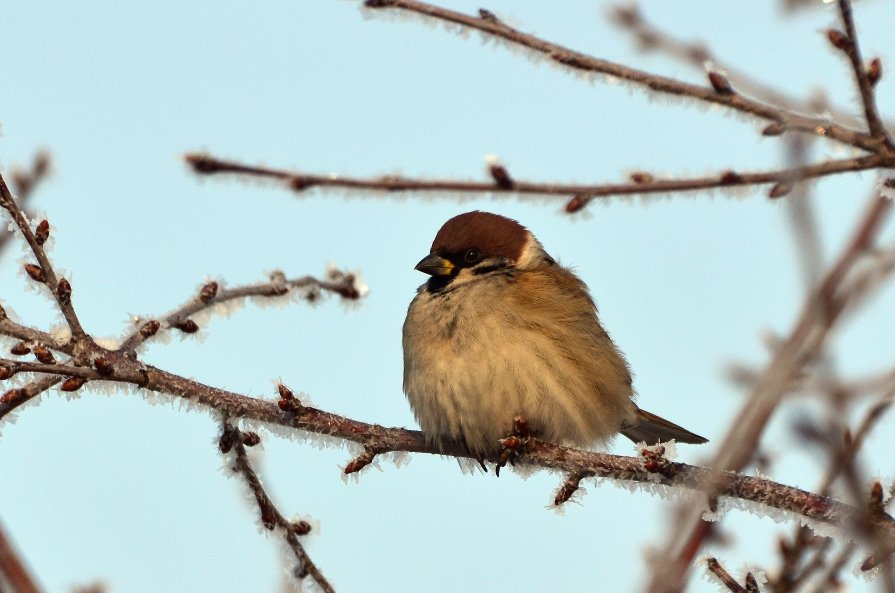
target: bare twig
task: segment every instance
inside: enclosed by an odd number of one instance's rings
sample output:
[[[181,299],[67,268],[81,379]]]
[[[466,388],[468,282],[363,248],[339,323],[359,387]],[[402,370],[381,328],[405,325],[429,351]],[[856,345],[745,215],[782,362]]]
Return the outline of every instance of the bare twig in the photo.
[[[863,62],[855,27],[850,0],[839,0],[838,4],[842,21],[845,28],[846,38],[843,42],[841,48],[850,60],[858,89],[861,97],[865,115],[871,136],[878,142],[884,143],[890,148],[895,148],[879,114],[876,102],[874,87],[869,78]]]
[[[783,123],[790,130],[830,138],[849,145],[871,151],[878,151],[879,145],[871,136],[821,119],[808,117],[744,97],[736,92],[722,93],[709,86],[698,86],[631,68],[572,50],[563,46],[520,31],[503,22],[466,14],[414,0],[367,0],[364,6],[375,9],[395,9],[407,11],[446,22],[454,23],[504,39],[514,44],[542,54],[552,60],[575,70],[605,74],[632,83],[645,90],[720,105],[736,111],[768,121]]]
[[[8,212],[19,229],[38,261],[38,265],[29,264],[25,267],[34,281],[45,284],[53,295],[71,332],[74,339],[83,340],[86,335],[79,321],[71,302],[71,287],[66,279],[58,279],[56,274],[43,247],[43,242],[36,237],[28,221],[14,199],[4,179],[0,175],[0,206]]]
[[[637,41],[640,48],[644,51],[658,51],[704,72],[707,66],[723,71],[734,87],[749,95],[768,103],[801,113],[818,113],[825,110],[832,121],[848,127],[862,126],[866,122],[843,109],[827,105],[825,101],[815,99],[801,100],[779,91],[737,69],[717,56],[711,49],[701,42],[687,42],[663,30],[653,23],[647,21],[637,5],[618,5],[611,10],[610,17],[622,30],[630,33]]]
[[[390,193],[413,192],[500,193],[560,196],[564,199],[575,196],[578,210],[594,199],[622,195],[641,195],[697,191],[782,183],[789,184],[809,179],[888,166],[895,166],[895,156],[875,154],[774,171],[752,173],[728,171],[705,177],[681,179],[655,179],[650,176],[648,181],[612,184],[574,184],[520,181],[502,185],[493,181],[486,182],[413,178],[394,176],[363,178],[298,173],[285,170],[253,166],[222,160],[206,154],[195,153],[186,156],[187,161],[198,174],[231,174],[279,180],[287,184],[290,189],[299,191],[314,187],[322,187]]]
[[[711,572],[733,593],[749,593],[746,588],[738,583],[723,567],[715,557],[711,557],[706,560],[707,569]]]
[[[307,553],[298,537],[310,532],[310,525],[304,522],[295,522],[287,520],[269,497],[249,460],[244,443],[245,434],[229,422],[225,421],[220,444],[222,452],[227,453],[233,449],[235,469],[242,476],[252,493],[258,505],[262,523],[267,530],[281,529],[285,540],[299,562],[295,572],[296,578],[303,579],[310,576],[325,593],[334,593],[334,589]]]
[[[183,330],[184,324],[191,320],[192,316],[204,310],[229,301],[253,297],[271,298],[283,296],[293,291],[303,289],[307,291],[304,295],[305,300],[313,301],[319,298],[322,292],[336,294],[347,300],[354,300],[363,296],[355,275],[337,270],[333,270],[327,279],[320,279],[310,276],[305,276],[298,278],[288,278],[280,271],[273,272],[268,282],[229,288],[220,288],[216,282],[207,283],[195,297],[173,311],[157,320],[150,319],[142,320],[139,326],[128,336],[122,342],[117,351],[124,353],[133,353],[134,349],[161,330],[175,328]]]
[[[843,280],[854,264],[873,244],[892,205],[890,198],[880,194],[872,199],[869,207],[858,224],[849,242],[815,290],[809,293],[799,318],[788,337],[778,350],[752,394],[746,401],[735,422],[722,442],[711,467],[738,472],[753,455],[766,424],[782,398],[788,391],[791,380],[808,361],[814,358],[832,328],[848,305],[854,304],[855,295],[842,291]],[[677,559],[654,572],[648,590],[654,593],[679,590],[690,567],[690,562],[683,562],[684,556],[679,552],[668,557]],[[702,511],[694,507],[684,514],[667,548],[680,550],[692,540],[701,527]],[[711,485],[704,485],[708,492],[712,491]]]
[[[47,178],[51,169],[51,162],[49,154],[43,150],[34,155],[30,169],[27,170],[18,168],[14,168],[11,173],[11,181],[12,189],[17,197],[20,206],[23,207],[33,194],[36,187]],[[0,253],[9,240],[10,236],[8,233],[0,232]]]

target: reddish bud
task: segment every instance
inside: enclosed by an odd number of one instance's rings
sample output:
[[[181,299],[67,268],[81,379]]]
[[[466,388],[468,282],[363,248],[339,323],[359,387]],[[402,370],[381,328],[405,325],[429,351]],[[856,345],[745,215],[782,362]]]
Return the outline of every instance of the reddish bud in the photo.
[[[25,264],[24,268],[26,272],[34,281],[42,283],[46,283],[46,275],[44,271],[40,266],[33,264]]]
[[[113,364],[103,357],[97,357],[93,363],[95,368],[99,374],[106,377],[111,376],[114,372],[114,368]]]
[[[869,81],[872,86],[875,86],[879,81],[882,75],[882,66],[880,58],[874,58],[870,63],[867,68],[867,76]]]
[[[292,390],[285,385],[280,383],[276,385],[281,399],[286,400],[290,400],[294,399],[294,394]]]
[[[235,430],[225,429],[221,436],[219,440],[219,449],[221,453],[225,454],[230,452],[234,443]]]
[[[38,361],[44,364],[55,364],[55,359],[52,353],[46,348],[40,345],[36,345],[33,349],[33,352]]]
[[[726,171],[720,175],[720,183],[726,185],[736,184],[742,181],[742,176],[734,171]]]
[[[60,390],[66,392],[71,392],[76,391],[82,387],[87,381],[85,378],[79,377],[69,377],[60,385]]]
[[[56,291],[56,295],[61,303],[66,303],[70,302],[72,288],[68,280],[64,278],[61,278],[58,283]]]
[[[585,207],[586,203],[586,196],[579,194],[574,196],[566,203],[565,208],[566,213],[574,213],[579,211]]]
[[[343,470],[343,473],[347,475],[359,472],[362,469],[367,466],[372,462],[373,456],[365,453],[350,461]]]
[[[346,274],[343,279],[343,283],[334,289],[341,297],[351,300],[355,300],[360,298],[360,293],[355,284],[355,276],[352,274]]]
[[[35,235],[35,239],[38,245],[44,245],[48,238],[49,238],[50,228],[48,221],[45,219],[40,222],[36,228]]]
[[[785,126],[782,123],[777,122],[767,125],[762,131],[762,135],[770,137],[782,135],[786,130]]]
[[[186,162],[193,168],[194,172],[206,174],[216,172],[220,170],[219,165],[209,156],[202,154],[189,154],[185,156]]]
[[[306,535],[311,532],[312,526],[307,521],[301,520],[293,523],[292,525],[292,529],[296,535],[302,536]]]
[[[199,330],[199,326],[191,319],[186,319],[173,326],[185,333],[190,334],[195,333]]]
[[[652,183],[655,180],[652,174],[645,172],[634,172],[629,175],[630,180],[634,183],[639,185]]]
[[[723,94],[733,94],[734,91],[730,84],[729,80],[723,75],[717,72],[709,72],[708,77],[710,83],[716,93]]]
[[[829,41],[836,49],[845,50],[850,46],[850,40],[842,31],[830,28],[826,32]]]
[[[268,503],[261,506],[261,520],[264,527],[268,530],[272,530],[276,527],[277,521],[276,513],[273,507]]]
[[[308,178],[301,176],[294,176],[289,179],[289,186],[293,191],[300,192],[307,189],[313,185],[314,185]]]
[[[145,340],[155,335],[159,331],[160,325],[159,321],[155,320],[150,320],[143,324],[140,330],[141,335]]]
[[[484,8],[479,8],[479,15],[481,19],[498,25],[500,21],[494,13]]]
[[[217,282],[212,281],[204,285],[201,289],[199,295],[199,300],[204,303],[207,303],[214,298],[217,294],[219,286]]]
[[[15,370],[9,366],[0,366],[0,380],[5,380],[11,378],[15,374]]]
[[[658,473],[661,469],[661,465],[660,461],[654,458],[649,458],[644,461],[644,467],[648,472],[653,473]]]
[[[25,395],[23,389],[10,389],[3,394],[0,398],[0,404],[15,404],[25,399]]]
[[[757,582],[755,578],[751,572],[747,572],[745,579],[745,588],[747,593],[759,593],[760,590]]]
[[[31,349],[26,342],[19,342],[10,349],[10,353],[17,356],[22,356],[30,353]]]
[[[772,199],[776,199],[788,195],[793,190],[792,185],[786,182],[779,182],[773,186],[769,192],[768,196]]]
[[[260,437],[257,433],[253,432],[241,432],[242,438],[242,442],[245,446],[252,447],[258,445],[261,441]]]
[[[514,183],[507,170],[503,165],[497,164],[493,164],[489,166],[489,171],[497,186],[502,189],[508,190],[513,188]]]

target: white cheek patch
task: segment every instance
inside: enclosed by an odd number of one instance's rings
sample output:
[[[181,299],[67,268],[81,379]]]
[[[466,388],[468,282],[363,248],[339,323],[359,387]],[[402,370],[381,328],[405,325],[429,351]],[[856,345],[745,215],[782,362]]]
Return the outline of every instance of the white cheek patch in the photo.
[[[546,254],[541,244],[534,236],[531,232],[527,232],[525,242],[522,251],[515,266],[522,269],[531,267],[543,260]]]

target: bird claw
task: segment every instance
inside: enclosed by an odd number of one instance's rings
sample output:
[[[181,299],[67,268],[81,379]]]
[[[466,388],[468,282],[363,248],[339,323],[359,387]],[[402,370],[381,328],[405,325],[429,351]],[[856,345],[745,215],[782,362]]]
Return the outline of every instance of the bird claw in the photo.
[[[501,468],[505,466],[508,462],[512,464],[523,455],[530,440],[527,418],[518,414],[514,419],[512,434],[505,438],[498,440],[502,448],[500,452],[495,470],[496,475],[499,477]]]

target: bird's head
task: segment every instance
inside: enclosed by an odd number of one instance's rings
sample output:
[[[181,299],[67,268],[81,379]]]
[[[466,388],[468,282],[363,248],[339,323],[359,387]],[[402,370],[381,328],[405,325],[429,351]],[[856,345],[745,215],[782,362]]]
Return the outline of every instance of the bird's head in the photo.
[[[504,274],[531,268],[544,263],[553,261],[530,231],[516,221],[493,213],[474,211],[458,215],[450,219],[441,227],[434,240],[429,254],[416,265],[415,269],[430,275],[428,286],[430,291],[442,290],[447,287],[453,287],[497,274]]]

